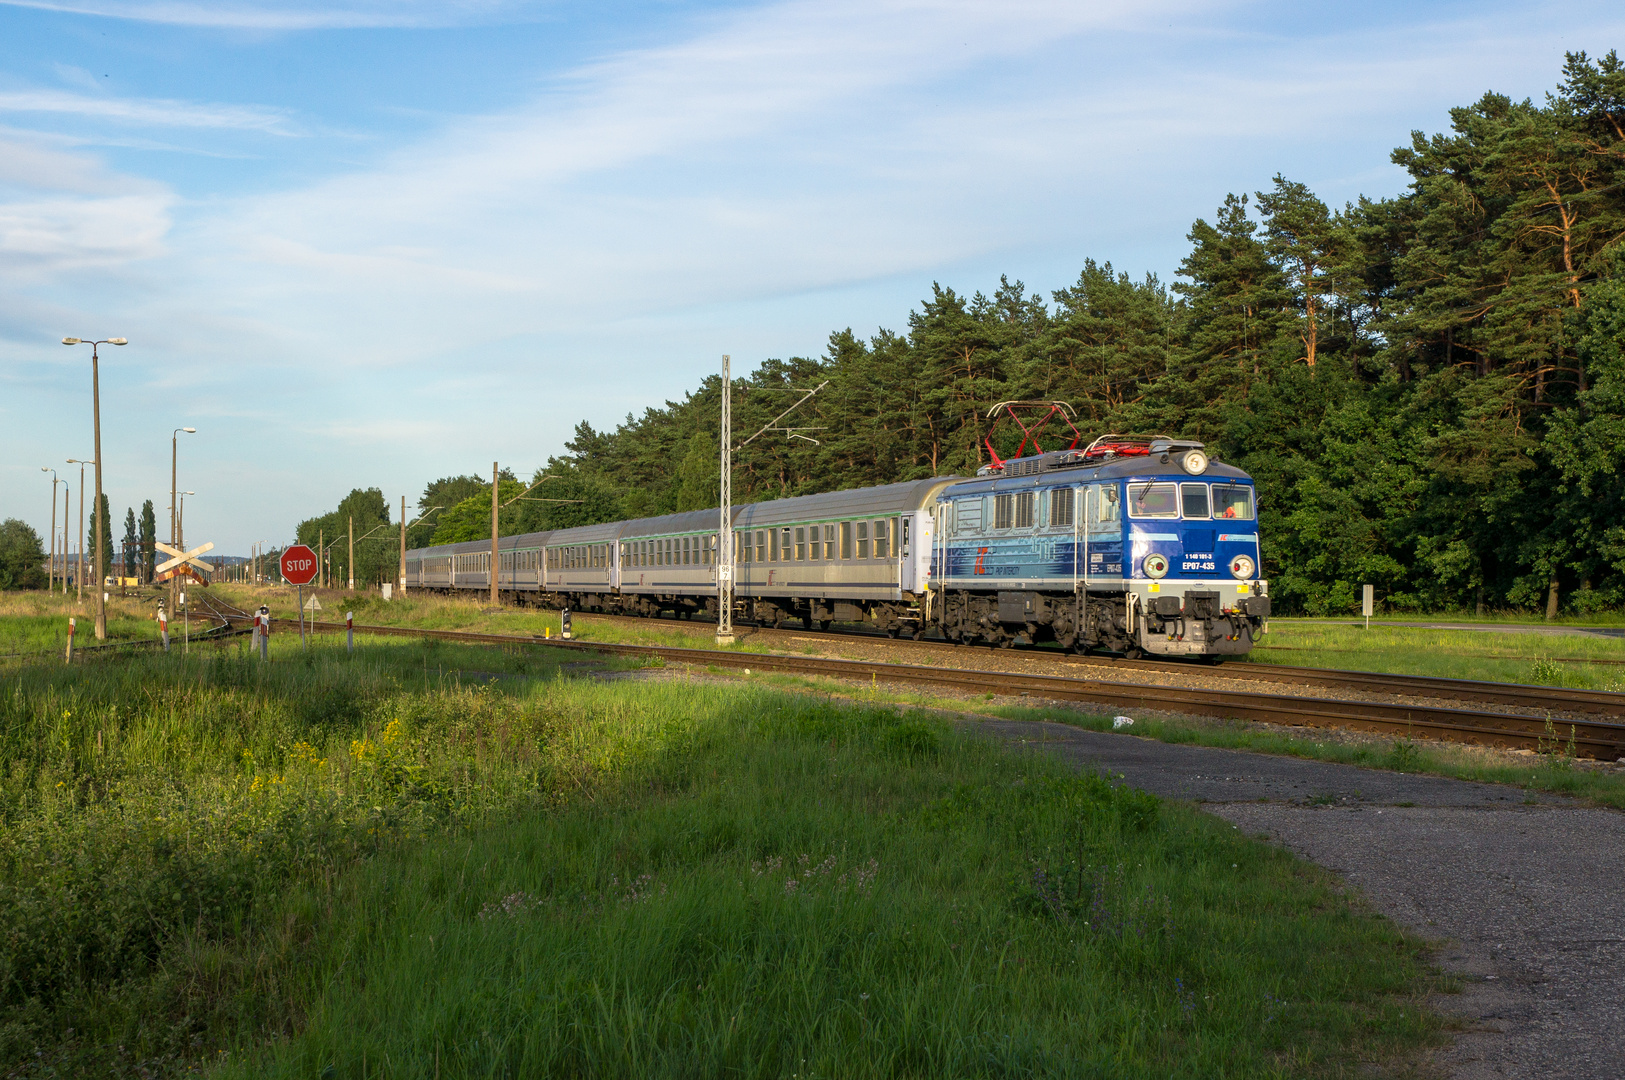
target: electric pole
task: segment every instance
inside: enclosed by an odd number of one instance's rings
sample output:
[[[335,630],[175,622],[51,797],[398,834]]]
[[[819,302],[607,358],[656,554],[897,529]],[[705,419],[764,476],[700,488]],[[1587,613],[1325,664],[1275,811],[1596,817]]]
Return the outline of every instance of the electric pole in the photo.
[[[493,461],[493,474],[491,504],[491,547],[489,580],[490,584],[490,603],[495,607],[499,601],[497,574],[499,562],[499,534],[498,523],[499,501],[499,480],[498,463]]]
[[[719,612],[716,639],[719,644],[733,643],[732,612],[734,596],[735,549],[731,518],[731,465],[733,448],[731,444],[731,386],[730,355],[724,355],[721,406],[720,457],[720,511],[718,557]],[[802,394],[800,398],[739,445],[741,449],[769,430],[781,431],[788,439],[800,438],[818,445],[818,441],[801,432],[822,430],[822,427],[782,428],[776,426],[783,418],[806,402],[828,385],[829,379],[812,389],[778,388]]]
[[[734,599],[733,581],[735,556],[732,525],[731,488],[731,381],[730,356],[724,353],[722,360],[720,447],[720,514],[717,553],[717,571],[719,612],[716,640],[717,644],[732,644],[735,639],[732,622]]]
[[[399,592],[403,598],[406,592],[407,577],[406,562],[406,499],[404,494],[401,498],[400,534]]]
[[[355,589],[354,558],[353,515],[349,515],[348,520],[348,590],[353,593]]]

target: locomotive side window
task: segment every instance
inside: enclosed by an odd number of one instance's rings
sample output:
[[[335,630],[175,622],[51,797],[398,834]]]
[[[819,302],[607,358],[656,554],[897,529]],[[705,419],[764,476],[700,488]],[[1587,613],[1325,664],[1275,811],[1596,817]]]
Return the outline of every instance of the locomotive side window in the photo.
[[[856,523],[857,549],[857,560],[867,560],[870,556],[869,523],[860,521]]]
[[[980,533],[982,528],[983,514],[983,499],[977,498],[961,500],[954,504],[956,521],[955,535],[964,535]]]
[[[1074,524],[1075,498],[1075,489],[1068,487],[1052,489],[1049,522],[1052,527],[1072,528]]]
[[[1013,495],[1015,506],[1015,528],[1031,528],[1034,523],[1034,513],[1037,493],[1027,492]]]
[[[995,496],[994,529],[999,530],[1012,528],[1013,516],[1013,496],[1005,494]]]
[[[1116,485],[1095,484],[1088,487],[1085,519],[1089,533],[1109,536],[1120,532],[1121,504]]]
[[[1250,520],[1254,519],[1254,509],[1252,495],[1252,488],[1244,485],[1214,485],[1213,492],[1214,517],[1223,519]]]
[[[1188,519],[1205,519],[1210,516],[1209,509],[1208,488],[1206,484],[1194,483],[1181,484],[1181,494],[1182,516]]]
[[[852,538],[852,522],[841,522],[840,527],[841,560],[851,560],[853,551]]]
[[[879,559],[887,558],[889,554],[889,526],[887,520],[876,520],[874,524],[874,558]]]
[[[1129,490],[1129,518],[1177,518],[1179,514],[1176,483],[1167,483],[1130,481],[1127,486]]]

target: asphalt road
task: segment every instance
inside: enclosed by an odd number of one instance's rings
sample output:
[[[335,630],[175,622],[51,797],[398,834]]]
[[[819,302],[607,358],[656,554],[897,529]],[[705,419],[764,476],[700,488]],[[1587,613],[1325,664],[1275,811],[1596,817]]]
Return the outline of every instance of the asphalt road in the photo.
[[[980,720],[980,729],[1117,773],[1128,783],[1169,798],[1195,800],[1251,835],[1263,835],[1339,874],[1362,891],[1374,908],[1441,946],[1440,963],[1465,977],[1465,991],[1436,999],[1436,1008],[1462,1017],[1465,1031],[1436,1056],[1436,1066],[1456,1080],[1539,1077],[1543,1080],[1614,1080],[1625,1075],[1625,815],[1554,796],[1528,796],[1519,789],[1084,731],[1066,725]]]

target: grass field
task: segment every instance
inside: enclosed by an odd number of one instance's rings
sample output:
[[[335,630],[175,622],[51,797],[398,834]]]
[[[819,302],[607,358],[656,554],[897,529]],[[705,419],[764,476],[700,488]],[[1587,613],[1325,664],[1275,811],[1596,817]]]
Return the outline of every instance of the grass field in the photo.
[[[83,603],[78,602],[71,591],[66,598],[57,593],[15,591],[0,593],[0,657],[20,654],[61,653],[65,647],[70,616],[76,619],[75,647],[94,645],[95,605],[93,595],[88,594]],[[109,639],[115,641],[137,640],[157,636],[151,606],[133,598],[121,598],[115,594],[107,606]]]
[[[1440,1031],[1418,999],[1433,984],[1422,948],[1358,906],[1324,874],[1211,818],[961,733],[928,714],[763,687],[677,679],[604,683],[576,676],[541,650],[488,650],[436,643],[365,644],[354,657],[278,637],[270,666],[233,651],[12,670],[0,700],[0,1066],[11,1076],[176,1074],[197,1067],[224,1075],[329,1076],[652,1075],[869,1076],[888,1075],[1332,1076],[1394,1074]],[[473,670],[526,676],[471,681]]]
[[[1606,690],[1625,690],[1625,639],[1574,634],[1551,635],[1545,634],[1396,627],[1374,621],[1370,627],[1272,618],[1269,630],[1249,658],[1268,663]]]

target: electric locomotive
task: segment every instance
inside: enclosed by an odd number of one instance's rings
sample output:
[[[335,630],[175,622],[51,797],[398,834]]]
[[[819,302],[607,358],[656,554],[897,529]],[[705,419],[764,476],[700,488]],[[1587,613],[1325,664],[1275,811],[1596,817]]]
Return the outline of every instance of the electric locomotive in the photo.
[[[1268,582],[1261,578],[1255,491],[1250,476],[1210,458],[1201,443],[1166,438],[1146,439],[1107,435],[1087,447],[1008,460],[982,469],[977,478],[950,485],[938,495],[935,524],[933,621],[949,639],[1000,645],[1053,640],[1068,648],[1187,657],[1218,657],[1247,653],[1269,616]]]

